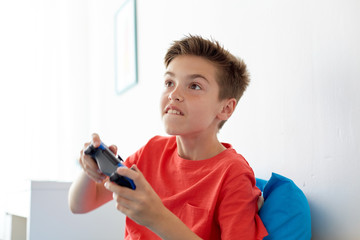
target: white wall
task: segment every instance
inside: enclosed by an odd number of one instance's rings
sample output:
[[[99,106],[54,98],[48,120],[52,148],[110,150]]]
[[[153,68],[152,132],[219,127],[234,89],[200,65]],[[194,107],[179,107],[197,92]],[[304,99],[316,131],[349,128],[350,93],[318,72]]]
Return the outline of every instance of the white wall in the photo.
[[[154,1],[138,0],[139,85],[122,96],[116,96],[114,88],[114,14],[123,1],[38,1],[31,4],[20,0],[11,5],[13,11],[27,17],[25,25],[19,21],[20,15],[13,16],[4,10],[0,13],[2,28],[13,38],[1,39],[0,50],[7,53],[6,58],[0,57],[1,65],[8,74],[0,73],[1,83],[5,82],[8,89],[1,88],[1,107],[14,118],[6,118],[1,128],[7,131],[7,139],[2,141],[2,146],[11,142],[11,149],[21,156],[26,155],[30,138],[44,146],[54,155],[54,160],[40,157],[33,151],[29,163],[23,160],[24,168],[48,176],[36,168],[43,163],[50,164],[58,179],[68,179],[78,170],[73,163],[81,145],[91,132],[99,132],[106,143],[117,143],[121,155],[125,157],[133,152],[155,134],[163,134],[158,105],[162,85],[163,65],[163,56],[171,41],[178,39],[189,33],[212,37],[223,43],[226,48],[246,61],[251,72],[252,82],[239,105],[237,111],[221,132],[220,136],[223,141],[232,143],[235,148],[246,157],[254,169],[257,177],[268,178],[273,171],[291,178],[303,189],[310,203],[312,214],[314,239],[359,239],[360,214],[356,206],[360,202],[358,174],[360,167],[360,95],[356,94],[360,86],[360,15],[360,2],[355,0],[303,1],[239,1],[235,0],[219,1],[192,0],[172,1],[160,0]],[[33,111],[45,117],[33,127],[22,118],[31,119]],[[55,143],[68,150],[67,155],[59,155],[51,143]],[[34,87],[43,89],[43,96],[33,96]],[[30,9],[40,11],[37,18],[33,18]],[[30,75],[33,84],[26,82]],[[25,34],[28,41],[20,41]],[[5,80],[3,76],[11,76],[11,80]],[[25,57],[16,57],[25,52]],[[10,167],[17,167],[15,161]],[[36,54],[37,62],[32,61]],[[48,131],[42,130],[45,125]]]
[[[76,166],[76,158],[84,141],[89,133],[89,113],[88,98],[89,94],[88,69],[88,18],[87,14],[88,10],[87,1],[11,0],[13,1],[0,1],[0,104],[1,108],[0,129],[0,144],[1,148],[0,169],[0,187],[1,191],[0,206],[0,239],[3,239],[3,213],[8,194],[18,190],[15,183],[28,179],[51,180],[61,180],[72,179],[79,170]]]
[[[0,10],[2,36],[0,42],[1,55],[0,59],[1,67],[0,77],[1,83],[1,106],[4,113],[1,119],[1,131],[6,137],[1,138],[1,143],[8,147],[7,151],[22,158],[5,162],[20,175],[25,175],[32,178],[42,178],[57,179],[67,175],[66,171],[72,166],[79,151],[70,158],[69,149],[73,152],[79,147],[73,147],[74,143],[80,144],[84,139],[77,140],[79,133],[84,134],[88,128],[88,97],[89,93],[88,70],[88,41],[87,30],[88,22],[86,1],[56,1],[36,0],[31,1],[17,0],[13,1],[1,1]],[[53,167],[53,171],[45,171],[41,166]]]

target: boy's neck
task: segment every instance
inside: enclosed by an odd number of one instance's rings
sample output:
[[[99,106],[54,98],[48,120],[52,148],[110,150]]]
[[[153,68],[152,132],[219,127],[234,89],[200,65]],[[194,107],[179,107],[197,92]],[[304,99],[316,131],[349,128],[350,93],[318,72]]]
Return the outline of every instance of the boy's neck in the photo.
[[[226,149],[218,140],[216,135],[212,136],[176,136],[178,151],[178,155],[184,159],[193,160],[201,160],[208,159],[215,156],[220,153]]]

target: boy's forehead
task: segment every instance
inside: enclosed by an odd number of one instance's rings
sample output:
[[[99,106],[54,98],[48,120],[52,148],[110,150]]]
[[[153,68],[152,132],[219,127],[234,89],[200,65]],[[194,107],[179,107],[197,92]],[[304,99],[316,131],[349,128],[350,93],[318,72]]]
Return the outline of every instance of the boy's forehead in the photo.
[[[166,75],[174,76],[180,74],[190,74],[192,75],[197,74],[215,77],[216,72],[217,68],[216,67],[213,63],[206,59],[202,57],[190,55],[182,55],[174,58],[169,64],[166,69],[165,74]]]

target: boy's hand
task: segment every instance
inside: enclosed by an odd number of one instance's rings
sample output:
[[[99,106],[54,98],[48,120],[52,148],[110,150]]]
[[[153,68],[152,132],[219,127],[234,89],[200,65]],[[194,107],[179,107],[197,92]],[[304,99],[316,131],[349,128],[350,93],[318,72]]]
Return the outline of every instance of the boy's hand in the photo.
[[[95,148],[99,147],[101,142],[100,138],[98,134],[94,133],[93,135],[92,133],[92,141],[90,142],[85,143],[83,148],[80,152],[79,162],[84,171],[90,178],[96,182],[101,182],[107,178],[107,176],[101,172],[95,160],[90,156],[85,154],[84,152],[88,146],[92,143]],[[108,148],[116,155],[117,151],[117,146],[113,145]]]
[[[257,203],[258,207],[258,212],[259,212],[264,203],[264,197],[263,196],[259,196]]]
[[[147,227],[151,227],[151,224],[156,223],[157,219],[161,219],[163,213],[161,210],[165,208],[160,198],[152,188],[138,168],[134,164],[130,169],[122,167],[117,169],[117,173],[123,176],[128,177],[133,180],[136,186],[136,190],[134,190],[124,187],[119,186],[116,184],[109,181],[105,182],[105,186],[109,191],[113,192],[113,198],[116,202],[116,206],[118,210],[130,218],[134,221],[139,224]]]

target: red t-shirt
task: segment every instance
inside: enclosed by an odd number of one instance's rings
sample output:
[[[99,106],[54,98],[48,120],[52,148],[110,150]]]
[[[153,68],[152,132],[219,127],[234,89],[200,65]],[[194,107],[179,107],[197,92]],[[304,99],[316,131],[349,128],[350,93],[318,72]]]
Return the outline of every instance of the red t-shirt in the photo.
[[[228,144],[223,144],[227,149],[211,159],[193,161],[184,159],[178,156],[176,137],[165,137],[155,136],[146,145],[126,160],[126,165],[130,168],[132,164],[136,164],[161,199],[164,205],[177,216],[194,232],[203,239],[230,239],[243,240],[262,239],[266,236],[267,232],[257,212],[257,200],[261,192],[255,185],[255,179],[253,171],[245,159]],[[125,239],[161,239],[145,227],[139,225],[128,218],[126,220]]]

